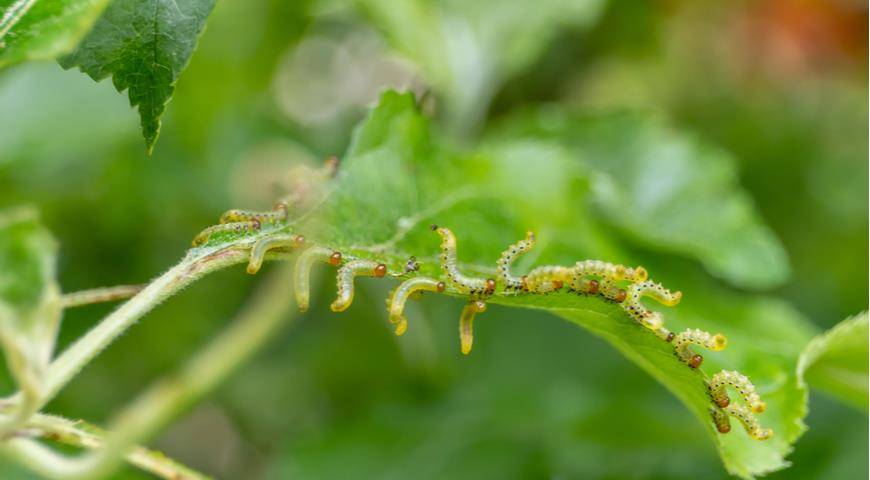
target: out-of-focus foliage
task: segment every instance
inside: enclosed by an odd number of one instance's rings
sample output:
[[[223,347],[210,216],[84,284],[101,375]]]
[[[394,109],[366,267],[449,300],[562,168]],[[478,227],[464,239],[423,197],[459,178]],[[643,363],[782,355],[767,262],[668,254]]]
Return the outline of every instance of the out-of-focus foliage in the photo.
[[[513,119],[498,135],[498,140],[525,138],[529,141],[554,140],[571,149],[572,157],[581,160],[589,171],[591,193],[601,210],[601,217],[656,249],[686,254],[700,260],[711,273],[741,287],[753,289],[774,286],[783,282],[789,273],[788,261],[782,247],[769,228],[762,223],[749,198],[738,186],[733,161],[725,152],[674,134],[654,120],[643,116],[624,114],[576,117],[551,109]]]
[[[845,320],[829,331],[813,339],[802,354],[798,367],[799,373],[805,376],[807,382],[853,405],[862,411],[866,411],[868,407],[868,326],[868,316],[865,312],[857,316]]]
[[[0,67],[28,60],[50,60],[73,49],[90,29],[108,3],[108,0],[58,0],[49,2],[29,0],[3,0],[0,4]]]
[[[35,368],[44,368],[50,359],[60,320],[59,288],[56,281],[56,267],[57,245],[53,237],[40,223],[35,209],[24,207],[0,211],[0,340],[11,355],[19,356],[18,362],[24,362]]]
[[[708,355],[709,367],[740,368],[762,379],[796,359],[813,329],[794,329],[773,319],[808,317],[820,330],[867,308],[866,6],[857,2],[609,3],[577,23],[566,16],[543,28],[549,41],[515,28],[489,46],[494,59],[509,40],[534,46],[532,53],[478,95],[450,91],[420,52],[400,47],[377,11],[343,3],[256,1],[219,2],[168,107],[153,158],[145,159],[138,127],[124,99],[110,86],[48,64],[22,65],[0,73],[0,205],[34,203],[61,244],[59,274],[64,291],[147,280],[176,261],[196,232],[229,207],[268,207],[286,183],[286,167],[345,151],[352,127],[383,85],[430,91],[424,105],[440,131],[458,131],[464,142],[549,103],[559,103],[559,115],[586,117],[612,111],[653,110],[673,130],[734,158],[737,179],[787,252],[792,274],[764,299],[731,288],[750,289],[714,267],[703,248],[662,249],[658,241],[638,236],[628,219],[612,218],[590,179],[570,185],[589,201],[580,206],[560,202],[561,189],[525,189],[526,200],[507,208],[551,241],[534,262],[569,261],[580,255],[646,264],[658,280],[685,291],[683,304],[667,312],[668,322],[723,331],[732,343],[722,355]],[[702,425],[659,384],[605,343],[568,323],[531,311],[493,307],[479,321],[478,341],[470,358],[460,358],[456,337],[457,302],[428,298],[410,310],[411,330],[398,341],[386,328],[382,314],[386,285],[365,279],[353,308],[339,317],[327,311],[335,281],[325,277],[310,313],[212,397],[155,440],[154,445],[190,465],[221,477],[310,478],[360,477],[597,478],[726,478]],[[214,275],[160,308],[106,351],[47,409],[99,422],[139,391],[143,383],[175,367],[237,311],[253,282],[241,269]],[[867,415],[812,393],[806,431],[787,460],[794,465],[771,478],[859,478],[867,476]],[[488,162],[506,158],[522,159],[528,181],[546,182],[548,170],[533,167],[538,158],[573,159],[605,172],[609,158],[578,158],[570,141],[530,135],[512,142],[487,138],[479,153]],[[66,313],[59,343],[66,346],[109,310],[95,305]],[[496,253],[473,246],[477,235],[510,243],[523,232],[491,227],[457,229],[469,259]],[[433,2],[423,5],[474,26],[479,20],[461,9]],[[758,331],[789,344],[782,352],[744,332]],[[548,223],[574,225],[571,235],[556,236],[545,230]],[[29,478],[26,473],[2,464],[1,478]],[[476,220],[472,210],[446,220],[467,226]],[[454,49],[446,58],[459,63],[466,51]],[[126,470],[116,478],[145,478]]]

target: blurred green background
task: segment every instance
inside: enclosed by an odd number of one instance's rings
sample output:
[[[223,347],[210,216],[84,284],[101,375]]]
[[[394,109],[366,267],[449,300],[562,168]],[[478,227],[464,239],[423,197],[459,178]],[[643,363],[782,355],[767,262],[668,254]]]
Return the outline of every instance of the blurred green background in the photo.
[[[673,1],[627,2],[541,0],[530,5],[451,1],[431,2],[250,0],[219,2],[171,102],[152,159],[145,156],[136,115],[112,86],[50,63],[21,65],[0,74],[0,206],[34,203],[61,243],[60,279],[64,291],[146,281],[180,258],[193,235],[230,207],[264,207],[280,193],[282,173],[293,163],[315,161],[345,151],[352,129],[385,86],[432,93],[426,105],[441,129],[459,144],[474,142],[490,125],[530,106],[553,103],[577,111],[646,110],[661,116],[677,130],[719,146],[735,155],[741,182],[788,251],[793,272],[789,281],[775,291],[823,329],[868,307],[867,8],[864,2],[796,0],[709,2]],[[410,334],[398,340],[386,329],[380,312],[385,291],[365,290],[351,311],[337,317],[326,308],[334,280],[325,277],[314,308],[218,390],[154,440],[152,445],[193,467],[222,478],[726,478],[704,430],[665,389],[600,340],[567,322],[537,313],[494,307],[488,315],[499,320],[469,358],[460,358],[455,337],[455,303],[448,300],[427,302]],[[172,370],[229,321],[258,281],[238,268],[212,275],[156,310],[92,363],[47,409],[100,423],[154,379]],[[772,478],[867,478],[867,415],[812,392],[806,433],[790,458],[795,465]],[[94,306],[65,313],[60,346],[79,336],[112,307]],[[4,465],[1,478],[29,478],[26,473]],[[146,475],[127,469],[116,478],[141,478]],[[614,231],[612,241],[640,249]]]

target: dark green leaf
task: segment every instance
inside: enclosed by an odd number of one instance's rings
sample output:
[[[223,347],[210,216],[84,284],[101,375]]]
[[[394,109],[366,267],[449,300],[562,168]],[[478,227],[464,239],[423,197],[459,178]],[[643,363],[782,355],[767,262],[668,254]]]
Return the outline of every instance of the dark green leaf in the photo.
[[[146,147],[150,155],[160,130],[160,118],[173,94],[176,82],[187,64],[214,4],[214,0],[115,0],[77,49],[59,61],[64,68],[77,67],[97,81],[112,75],[113,85],[121,92],[127,90],[131,105],[138,108]]]

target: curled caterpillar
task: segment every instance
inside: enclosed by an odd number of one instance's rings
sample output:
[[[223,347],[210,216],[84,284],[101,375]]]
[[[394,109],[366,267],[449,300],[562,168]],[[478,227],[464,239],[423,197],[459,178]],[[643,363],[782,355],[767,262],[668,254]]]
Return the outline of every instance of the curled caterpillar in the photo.
[[[721,408],[727,407],[730,403],[727,387],[732,387],[743,399],[746,404],[753,413],[763,413],[766,409],[766,403],[762,401],[756,390],[754,384],[745,376],[735,371],[727,371],[723,370],[713,375],[708,384],[712,398],[717,405]]]
[[[298,309],[303,312],[307,311],[309,307],[310,275],[310,271],[315,261],[320,261],[337,267],[341,262],[342,257],[341,253],[324,247],[314,246],[302,251],[297,260],[294,271],[294,279],[295,293]]]
[[[352,303],[354,296],[354,280],[356,276],[369,276],[380,278],[384,276],[387,272],[387,268],[384,264],[375,262],[370,260],[353,260],[346,263],[338,270],[337,279],[337,298],[330,306],[331,310],[335,312],[341,312],[349,308]]]
[[[680,302],[682,295],[681,291],[672,292],[658,283],[650,280],[631,284],[627,289],[629,301],[635,301],[639,302],[642,297],[649,297],[666,306],[675,306]]]
[[[525,287],[523,278],[512,275],[510,269],[513,263],[518,256],[531,250],[535,244],[535,237],[533,232],[529,231],[524,239],[517,242],[509,246],[501,255],[497,262],[497,279],[501,281],[505,286],[505,290],[521,290]]]
[[[679,303],[682,296],[681,292],[672,292],[654,281],[646,281],[632,284],[628,287],[626,300],[623,302],[622,307],[629,315],[642,325],[652,330],[657,331],[663,327],[663,318],[660,313],[648,310],[641,302],[642,297],[650,297],[667,306],[674,306]]]
[[[743,405],[737,404],[731,404],[722,409],[722,414],[714,414],[714,423],[716,423],[717,429],[720,433],[727,433],[730,429],[730,423],[728,420],[728,416],[736,417],[742,424],[747,433],[754,439],[759,440],[767,440],[773,436],[773,430],[769,428],[763,428],[755,416],[748,408]]]
[[[463,309],[460,318],[459,326],[461,351],[465,356],[471,353],[473,342],[473,324],[474,318],[477,313],[483,313],[486,309],[486,305],[483,301],[477,300],[471,300]]]
[[[260,239],[254,245],[251,250],[249,261],[246,271],[252,275],[257,273],[261,267],[266,253],[271,250],[279,248],[291,248],[293,249],[302,247],[305,243],[305,236],[294,234],[278,234]]]
[[[441,247],[440,263],[443,274],[447,276],[449,284],[460,293],[470,295],[474,298],[480,298],[488,296],[495,292],[496,284],[495,280],[490,278],[485,279],[469,277],[461,273],[457,266],[457,242],[455,236],[451,230],[447,228],[435,225],[431,225],[431,229],[440,235],[442,240]]]
[[[442,292],[445,290],[446,286],[444,282],[424,277],[415,277],[402,282],[398,287],[391,292],[387,300],[389,319],[396,327],[395,334],[400,336],[407,330],[407,320],[404,315],[404,307],[407,299],[416,293],[425,291]]]
[[[697,345],[712,351],[722,351],[727,345],[727,340],[725,336],[721,334],[713,334],[697,329],[687,329],[687,330],[675,336],[672,342],[674,346],[675,352],[680,360],[686,363],[692,368],[699,368],[704,358],[689,348],[692,344]]]

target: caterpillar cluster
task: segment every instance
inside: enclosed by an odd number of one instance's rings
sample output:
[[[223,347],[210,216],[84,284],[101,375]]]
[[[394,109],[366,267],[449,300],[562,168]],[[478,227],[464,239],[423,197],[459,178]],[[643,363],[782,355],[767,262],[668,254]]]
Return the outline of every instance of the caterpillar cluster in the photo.
[[[337,267],[337,299],[330,305],[333,311],[342,312],[351,306],[354,296],[354,281],[357,276],[381,277],[390,276],[404,279],[387,297],[388,320],[394,325],[396,336],[407,332],[408,322],[403,312],[408,299],[429,292],[443,293],[449,287],[451,291],[467,297],[468,301],[460,314],[459,325],[461,352],[468,356],[473,344],[473,323],[476,315],[485,312],[487,300],[498,292],[504,295],[541,295],[565,289],[578,294],[597,296],[619,305],[637,323],[673,346],[675,356],[693,370],[699,368],[704,358],[690,347],[698,347],[717,352],[728,346],[724,335],[691,329],[676,334],[665,327],[662,313],[648,309],[641,301],[647,297],[665,306],[676,306],[683,296],[680,291],[673,292],[648,278],[648,273],[642,266],[631,267],[595,260],[580,261],[571,266],[549,265],[539,266],[519,277],[512,272],[512,266],[517,257],[531,250],[535,244],[535,235],[528,231],[525,238],[509,246],[496,262],[496,278],[479,278],[463,272],[458,266],[456,237],[450,229],[434,225],[430,228],[440,236],[440,279],[414,275],[420,268],[414,256],[409,259],[402,272],[389,272],[386,264],[366,259],[351,258],[337,250],[318,245],[310,245],[302,235],[285,232],[289,228],[288,215],[291,196],[280,202],[269,212],[230,210],[221,217],[221,224],[204,229],[193,241],[194,246],[204,245],[215,233],[256,230],[266,223],[284,224],[287,228],[258,239],[251,247],[247,272],[254,275],[258,272],[267,253],[271,251],[301,250],[296,261],[294,275],[294,292],[299,310],[306,311],[309,307],[309,277],[313,265],[318,262]],[[708,386],[713,405],[711,412],[714,424],[720,433],[730,432],[730,417],[737,417],[752,438],[762,440],[770,438],[773,432],[760,426],[754,415],[764,412],[766,406],[747,377],[737,372],[722,371],[711,378]],[[744,404],[732,403],[728,395],[729,388],[737,391]]]

